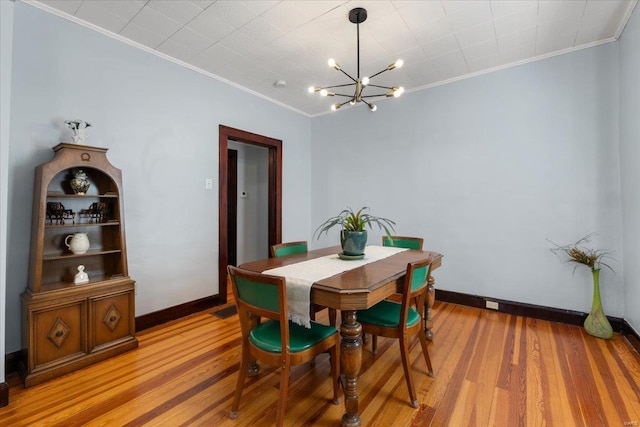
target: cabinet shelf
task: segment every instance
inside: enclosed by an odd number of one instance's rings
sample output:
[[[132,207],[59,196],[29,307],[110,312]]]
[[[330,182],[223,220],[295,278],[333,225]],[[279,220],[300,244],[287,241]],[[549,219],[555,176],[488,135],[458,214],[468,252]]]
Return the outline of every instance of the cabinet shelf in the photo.
[[[119,249],[115,249],[113,250],[90,250],[83,254],[63,253],[65,254],[53,254],[49,255],[45,254],[43,257],[43,261],[47,262],[48,261],[53,261],[65,259],[76,258],[105,255],[110,254],[116,253],[120,253],[122,251]]]
[[[127,277],[120,274],[110,275],[97,275],[89,278],[89,282],[81,284],[75,284],[71,282],[59,282],[49,283],[43,286],[42,292],[53,292],[62,290],[67,289],[71,289],[86,288],[94,286],[92,285],[100,284],[106,281],[113,280],[125,279]]]
[[[45,230],[52,229],[74,228],[95,227],[103,227],[116,226],[120,225],[120,221],[109,221],[107,222],[102,222],[98,223],[98,222],[91,223],[59,224],[45,224]]]
[[[114,199],[118,197],[117,193],[94,194],[82,194],[84,195],[76,194],[68,194],[60,192],[47,192],[47,198],[67,198],[71,199],[78,198],[80,199],[85,198],[109,198]]]

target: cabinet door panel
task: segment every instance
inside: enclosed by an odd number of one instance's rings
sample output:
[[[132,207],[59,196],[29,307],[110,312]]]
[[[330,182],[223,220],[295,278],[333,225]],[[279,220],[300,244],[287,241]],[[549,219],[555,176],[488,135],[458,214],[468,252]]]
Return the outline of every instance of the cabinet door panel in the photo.
[[[86,354],[83,344],[86,333],[85,328],[86,320],[85,316],[86,310],[84,300],[72,304],[35,312],[33,313],[35,333],[34,352],[35,358],[34,363],[37,368],[54,361],[61,362],[68,360],[70,356]]]
[[[109,296],[91,299],[91,310],[92,316],[91,323],[94,329],[94,339],[92,351],[97,350],[114,341],[133,335],[130,312],[132,308],[133,291],[128,291],[123,293]]]

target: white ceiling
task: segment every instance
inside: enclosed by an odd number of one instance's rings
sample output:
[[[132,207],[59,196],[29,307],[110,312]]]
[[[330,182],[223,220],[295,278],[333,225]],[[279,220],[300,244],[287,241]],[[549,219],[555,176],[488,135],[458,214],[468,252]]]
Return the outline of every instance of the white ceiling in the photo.
[[[351,83],[345,75],[327,66],[327,59],[333,57],[347,73],[356,76],[356,26],[348,20],[349,11],[355,7],[365,7],[369,18],[360,25],[360,47],[361,77],[380,71],[400,57],[404,60],[404,67],[384,73],[370,82],[385,86],[402,86],[408,91],[421,89],[463,77],[618,39],[638,0],[553,0],[391,1],[387,0],[351,1],[190,0],[169,1],[159,0],[100,1],[92,0],[41,0],[30,3],[70,19],[119,36],[254,92],[311,116],[327,112],[335,100],[308,93],[307,88],[313,85],[324,86]],[[286,80],[286,88],[275,87],[276,80]]]

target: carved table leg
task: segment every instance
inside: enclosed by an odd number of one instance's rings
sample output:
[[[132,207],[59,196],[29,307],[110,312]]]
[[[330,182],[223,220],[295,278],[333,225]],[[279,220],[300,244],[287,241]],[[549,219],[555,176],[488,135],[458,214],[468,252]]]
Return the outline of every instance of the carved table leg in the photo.
[[[361,336],[362,328],[356,319],[356,312],[351,310],[345,310],[341,312],[342,317],[342,321],[340,329],[341,335],[341,347],[340,351],[341,367],[342,372],[341,379],[342,386],[345,397],[345,406],[346,412],[342,418],[342,427],[357,427],[361,425],[361,421],[358,411],[357,378],[360,371],[362,359],[362,349]]]
[[[427,289],[425,303],[425,310],[423,318],[424,322],[424,326],[426,338],[429,340],[433,340],[433,334],[432,330],[433,324],[431,311],[435,301],[435,279],[429,274],[427,282]]]

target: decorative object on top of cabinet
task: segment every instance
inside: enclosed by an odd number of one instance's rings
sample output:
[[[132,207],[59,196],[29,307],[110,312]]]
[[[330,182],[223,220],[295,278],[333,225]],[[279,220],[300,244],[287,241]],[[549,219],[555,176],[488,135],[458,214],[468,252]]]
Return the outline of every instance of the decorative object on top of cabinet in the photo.
[[[84,270],[85,269],[84,265],[80,265],[77,267],[78,273],[75,275],[74,280],[74,284],[82,284],[87,283],[89,282],[89,278],[87,274]]]
[[[78,144],[83,144],[85,139],[89,136],[87,134],[87,130],[91,125],[91,124],[82,120],[68,120],[64,123],[72,130],[73,134],[73,143]]]
[[[87,178],[87,174],[82,170],[74,171],[72,179],[70,180],[70,184],[75,194],[81,195],[85,195],[88,190],[90,186],[90,183]]]
[[[584,328],[590,335],[604,339],[610,339],[613,335],[613,330],[604,312],[602,305],[599,284],[599,274],[602,266],[606,267],[613,272],[612,267],[602,261],[604,259],[611,258],[612,251],[597,249],[585,248],[584,244],[589,242],[596,233],[591,233],[578,240],[577,242],[567,245],[558,245],[550,241],[548,241],[556,246],[550,249],[556,256],[560,252],[567,256],[566,262],[575,263],[574,270],[580,265],[584,265],[590,269],[592,273],[593,283],[593,290],[592,307],[590,313],[584,321]]]
[[[29,387],[132,349],[139,345],[135,337],[135,281],[128,276],[121,171],[113,166],[106,157],[107,149],[67,143],[62,143],[52,148],[55,154],[53,159],[36,167],[34,193],[28,287],[22,295],[22,356],[19,368],[25,387]],[[51,215],[54,207],[63,208],[71,213],[88,211],[89,220],[70,222]],[[84,191],[76,191],[71,185],[70,176],[79,170],[83,171]]]

